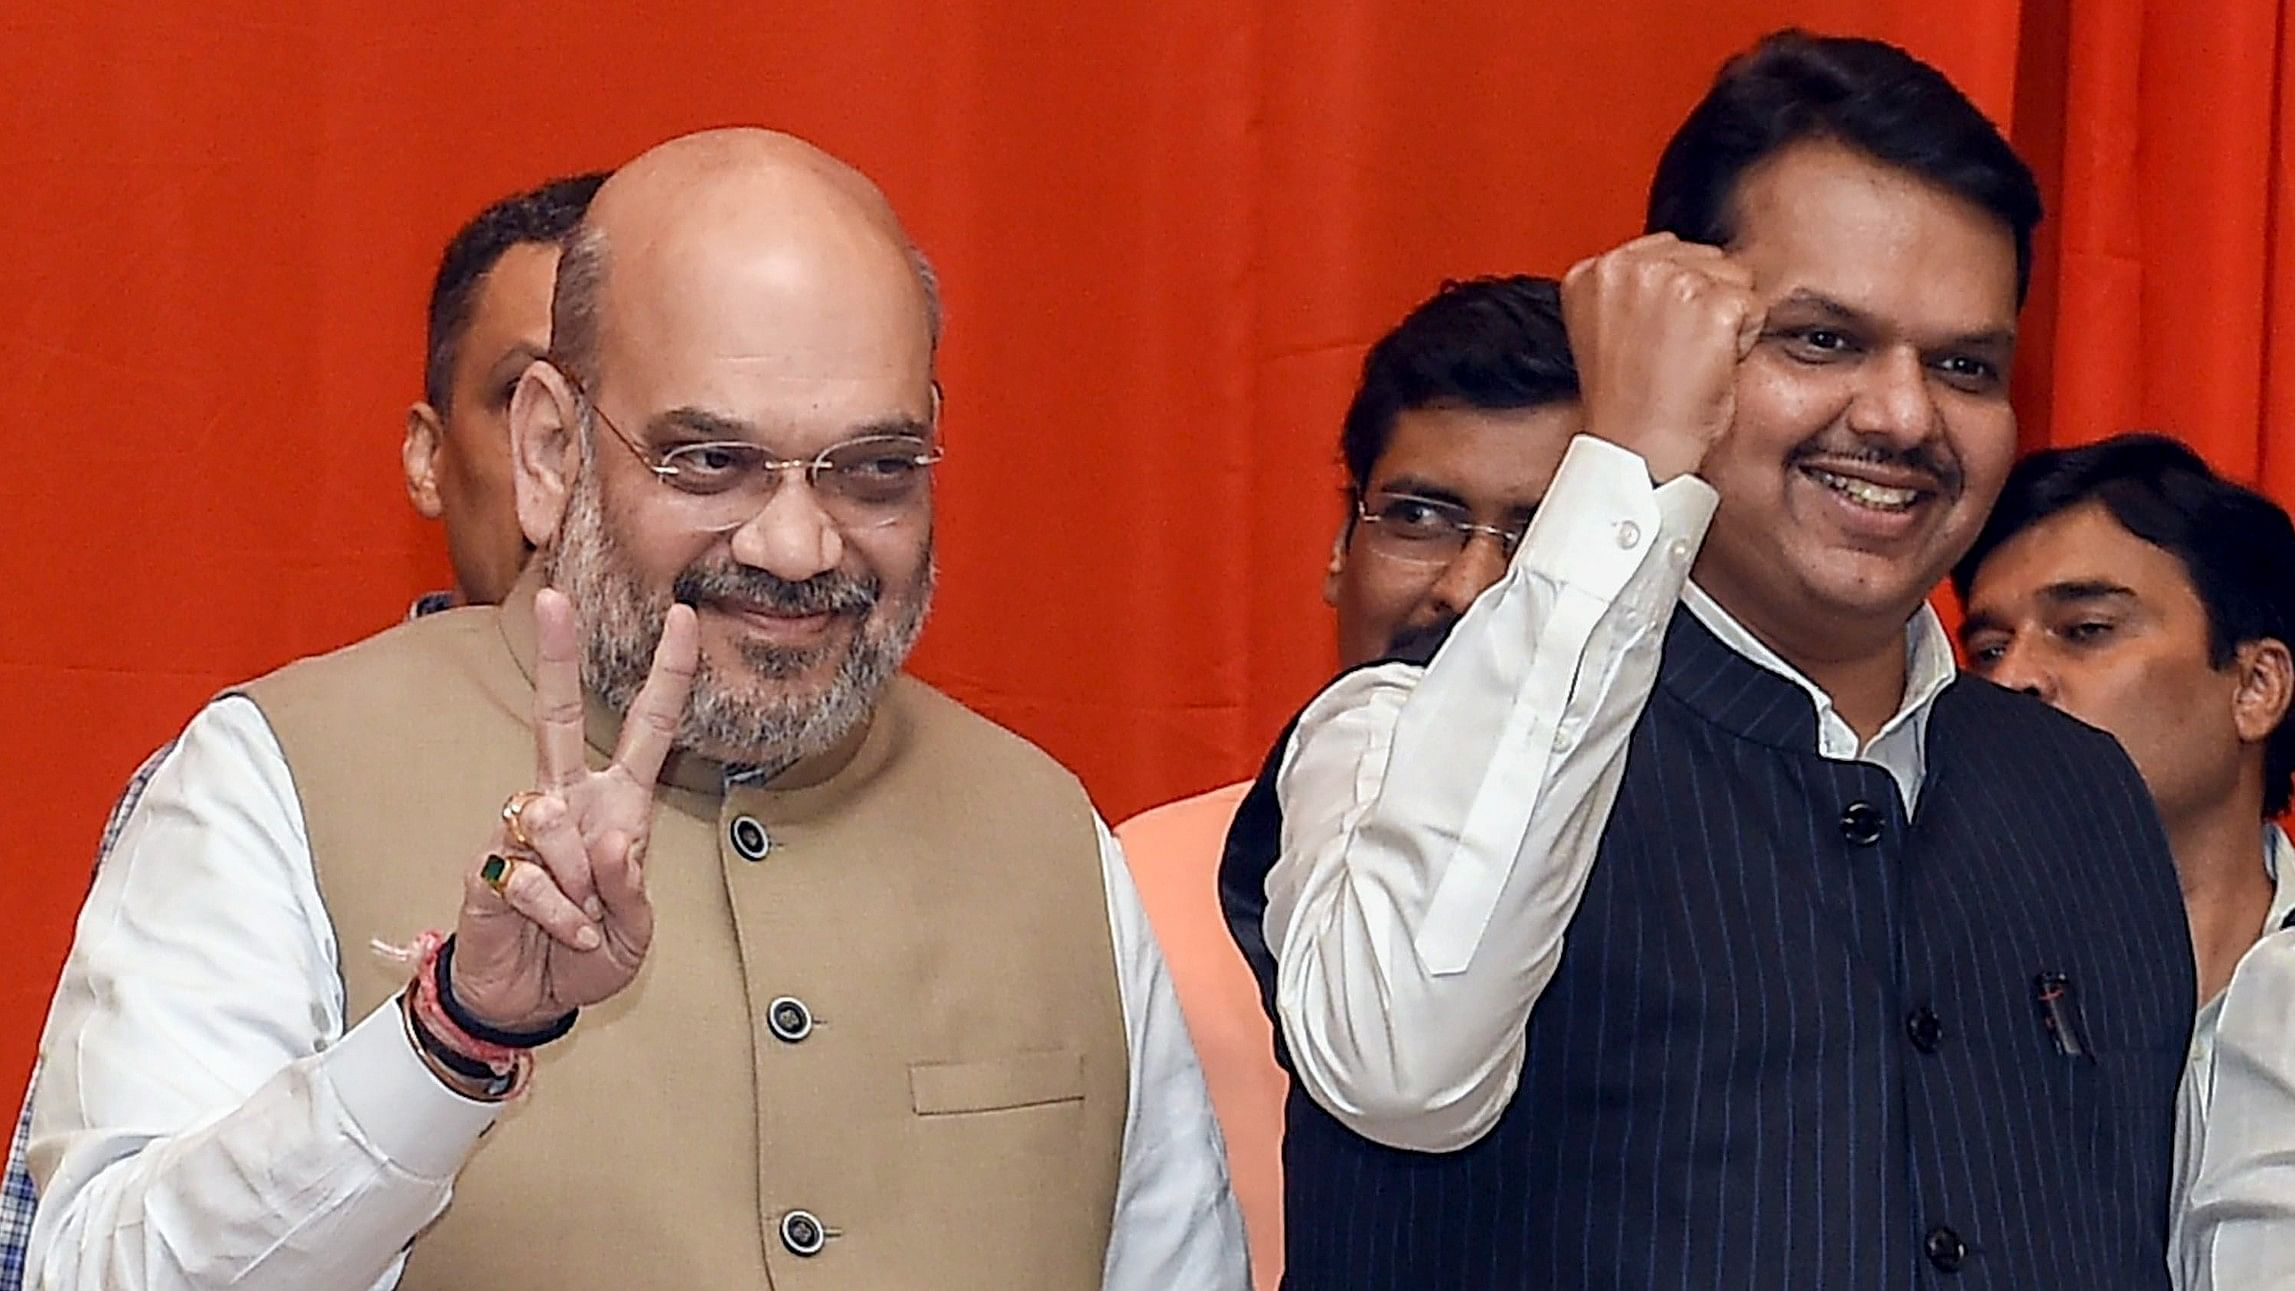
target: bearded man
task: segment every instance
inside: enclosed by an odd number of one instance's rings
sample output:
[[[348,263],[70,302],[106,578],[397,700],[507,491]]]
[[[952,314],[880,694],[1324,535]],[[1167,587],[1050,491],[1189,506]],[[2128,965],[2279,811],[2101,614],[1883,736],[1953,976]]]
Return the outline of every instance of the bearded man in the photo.
[[[500,608],[444,612],[232,690],[199,713],[159,770],[90,896],[51,1016],[32,1147],[43,1190],[27,1284],[37,1287],[1244,1287],[1242,1240],[1204,1088],[1161,962],[1108,833],[1074,779],[1034,748],[899,673],[930,600],[938,315],[931,273],[868,180],[805,143],[763,131],[726,129],[674,140],[633,161],[603,187],[557,269],[550,356],[526,369],[510,408],[518,524],[541,556]]]

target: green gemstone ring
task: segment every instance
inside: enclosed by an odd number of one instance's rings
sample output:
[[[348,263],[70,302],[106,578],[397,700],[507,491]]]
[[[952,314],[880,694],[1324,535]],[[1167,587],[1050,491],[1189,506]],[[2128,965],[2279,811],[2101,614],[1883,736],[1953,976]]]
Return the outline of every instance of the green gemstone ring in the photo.
[[[478,872],[481,881],[498,895],[506,897],[505,889],[514,868],[514,861],[499,853],[489,853]]]

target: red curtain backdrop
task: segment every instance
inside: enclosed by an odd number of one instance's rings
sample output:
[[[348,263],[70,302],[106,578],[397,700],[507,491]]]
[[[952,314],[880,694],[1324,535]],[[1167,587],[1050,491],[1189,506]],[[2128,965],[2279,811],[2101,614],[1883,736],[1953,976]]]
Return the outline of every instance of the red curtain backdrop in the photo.
[[[1333,661],[1319,578],[1338,513],[1335,431],[1363,345],[1448,275],[1560,268],[1633,232],[1657,149],[1724,55],[1780,24],[1887,37],[1940,64],[2012,131],[2043,171],[2053,206],[2018,391],[2032,442],[2081,440],[2139,424],[2176,429],[2233,472],[2295,499],[2295,398],[2292,260],[2274,252],[2294,204],[2284,2],[1960,0],[1714,0],[1530,6],[1514,0],[1180,0],[1081,7],[1061,0],[810,0],[649,6],[156,0],[132,6],[10,6],[0,17],[1,416],[10,469],[0,474],[0,679],[10,715],[0,750],[9,936],[0,942],[0,1108],[20,1088],[105,812],[129,770],[220,686],[386,626],[446,574],[437,534],[410,514],[397,475],[401,410],[419,387],[422,297],[444,238],[483,203],[548,175],[614,164],[664,136],[720,122],[768,122],[810,137],[876,176],[942,269],[951,313],[940,601],[917,666],[925,676],[1043,744],[1079,771],[1110,818],[1241,775]]]

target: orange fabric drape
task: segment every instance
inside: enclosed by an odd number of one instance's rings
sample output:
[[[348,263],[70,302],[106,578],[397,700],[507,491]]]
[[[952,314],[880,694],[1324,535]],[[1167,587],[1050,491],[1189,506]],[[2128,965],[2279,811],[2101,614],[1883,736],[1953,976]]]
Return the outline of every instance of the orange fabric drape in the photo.
[[[2229,469],[2295,493],[2295,453],[2261,433],[2295,411],[2295,361],[2275,361],[2273,310],[2295,307],[2271,234],[2288,203],[2282,6],[1965,0],[1941,23],[1928,0],[1709,0],[1549,7],[1490,0],[1189,0],[1086,7],[1046,0],[807,0],[647,7],[154,0],[134,6],[12,6],[0,15],[1,293],[7,471],[0,479],[6,857],[0,881],[15,919],[0,970],[0,1108],[13,1107],[105,810],[129,769],[221,684],[373,631],[445,575],[436,537],[403,504],[394,445],[419,379],[422,293],[445,236],[484,201],[548,175],[610,164],[671,133],[730,120],[768,122],[808,135],[877,176],[942,269],[951,313],[940,601],[919,670],[1075,765],[1111,817],[1243,774],[1333,657],[1317,586],[1336,518],[1335,430],[1362,346],[1446,275],[1561,267],[1634,231],[1655,152],[1725,53],[1784,23],[1897,39],[1944,67],[2041,159],[2056,204],[2019,392],[2034,432],[2073,440],[2144,422],[2184,430]]]
[[[2295,154],[2295,87],[2289,79],[2294,2],[2257,0],[2206,6],[2150,1],[2070,6],[2027,4],[2014,134],[2049,188],[2051,213],[2041,241],[2041,274],[2026,327],[2038,341],[2019,405],[2027,443],[2079,444],[2136,426],[2166,429],[2195,444],[2220,468],[2289,502],[2295,496],[2295,313]]]

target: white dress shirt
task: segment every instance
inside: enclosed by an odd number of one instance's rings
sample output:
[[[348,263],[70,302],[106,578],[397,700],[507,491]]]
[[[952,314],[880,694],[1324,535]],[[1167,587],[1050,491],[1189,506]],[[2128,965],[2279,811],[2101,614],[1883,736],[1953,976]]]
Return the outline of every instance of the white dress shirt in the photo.
[[[278,1288],[305,1291],[395,1286],[408,1242],[446,1206],[454,1177],[497,1112],[446,1090],[413,1053],[393,1003],[347,1025],[337,943],[316,883],[299,803],[281,750],[257,707],[243,698],[223,698],[197,714],[158,771],[96,879],[50,1013],[35,1104],[32,1156],[46,1175],[29,1247],[28,1288]],[[1229,1188],[1220,1137],[1168,976],[1116,843],[1102,824],[1099,839],[1119,988],[1132,1060],[1122,1167],[1103,1285],[1107,1291],[1248,1287],[1243,1232]],[[546,1074],[530,1096],[549,1098]]]
[[[1693,475],[1654,487],[1641,457],[1600,439],[1574,439],[1505,576],[1479,597],[1426,669],[1396,662],[1348,673],[1309,704],[1285,750],[1276,785],[1283,816],[1281,854],[1268,873],[1264,936],[1278,959],[1276,1009],[1303,1088],[1339,1121],[1376,1142],[1423,1151],[1457,1150],[1484,1135],[1503,1112],[1520,1078],[1528,1016],[1555,970],[1621,782],[1629,738],[1656,683],[1662,644],[1718,498]],[[1954,671],[1949,640],[1926,607],[1907,628],[1908,686],[1902,710],[1863,748],[1824,694],[1706,598],[1690,607],[1725,643],[1809,690],[1819,714],[1822,756],[1879,761],[1916,802],[1923,771],[1926,714]]]
[[[2200,1007],[2177,1109],[2176,1170],[2171,1197],[2170,1265],[2185,1291],[2246,1291],[2250,1288],[2295,1287],[2295,931],[2280,930],[2295,904],[2295,848],[2275,824],[2264,829],[2265,862],[2276,888],[2258,943],[2242,957],[2224,991]]]

